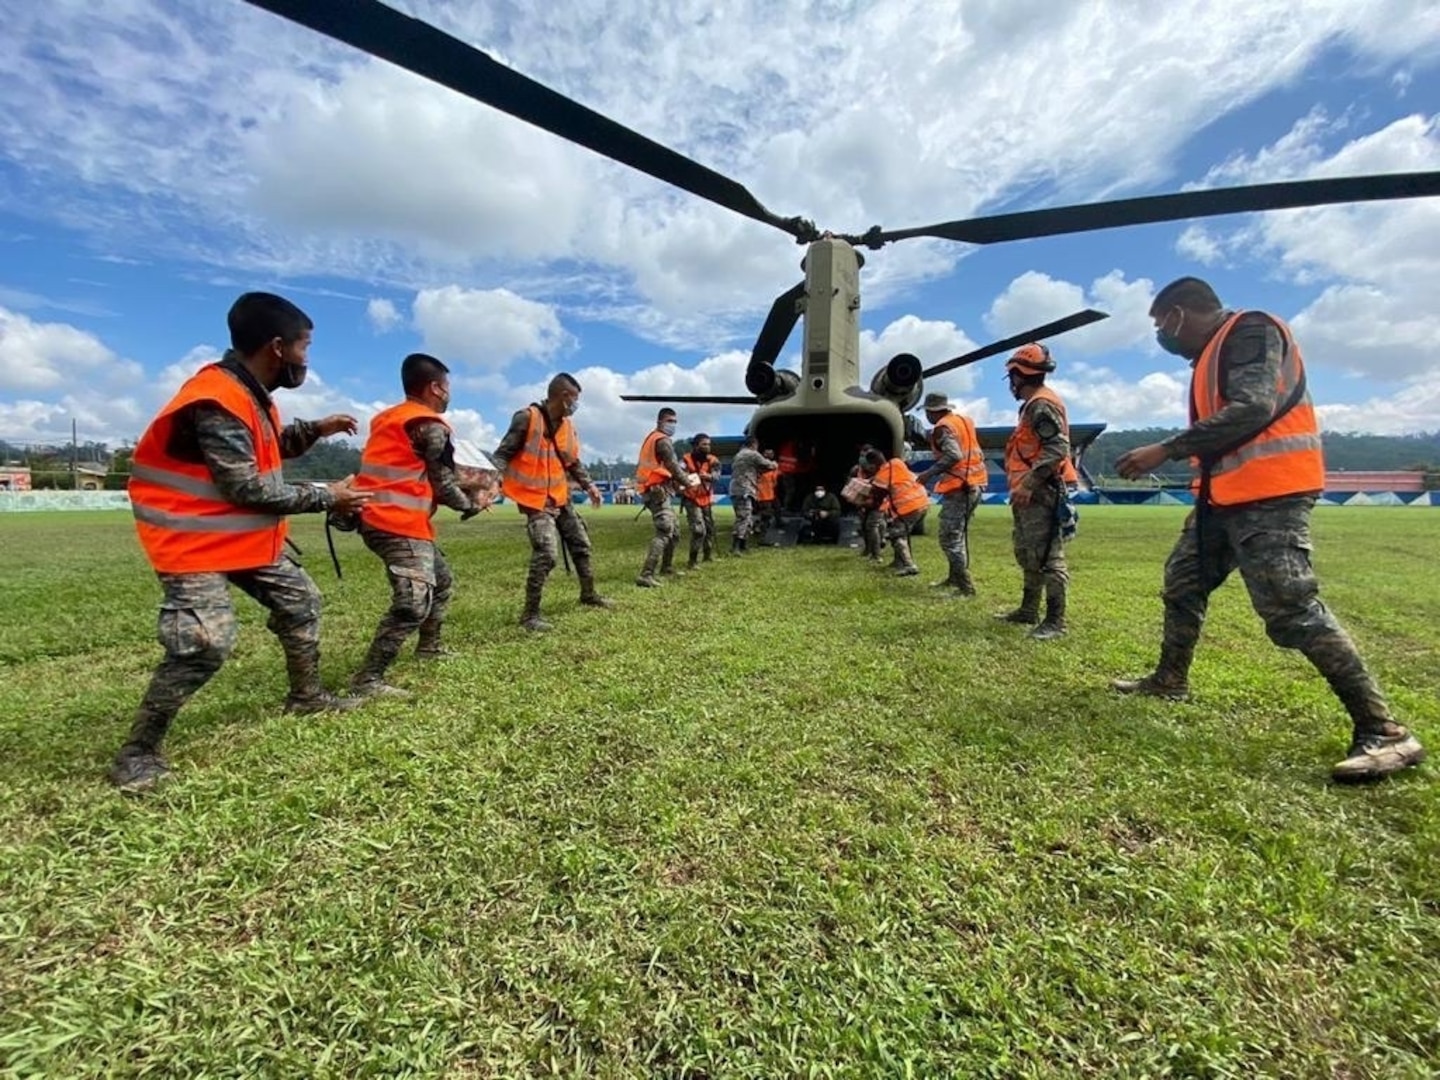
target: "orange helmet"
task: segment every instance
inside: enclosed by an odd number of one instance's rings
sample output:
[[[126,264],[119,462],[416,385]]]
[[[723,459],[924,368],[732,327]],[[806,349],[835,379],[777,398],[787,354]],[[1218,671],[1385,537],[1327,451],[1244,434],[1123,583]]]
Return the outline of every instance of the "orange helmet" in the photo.
[[[1046,346],[1038,343],[1028,343],[1015,351],[1006,363],[1007,376],[1011,373],[1018,373],[1023,376],[1045,375],[1054,371],[1056,366]]]

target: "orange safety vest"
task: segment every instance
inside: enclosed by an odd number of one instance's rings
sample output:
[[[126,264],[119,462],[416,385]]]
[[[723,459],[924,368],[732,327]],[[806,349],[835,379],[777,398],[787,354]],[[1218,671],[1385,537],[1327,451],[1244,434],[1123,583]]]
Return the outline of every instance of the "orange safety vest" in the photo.
[[[795,474],[800,471],[800,460],[797,446],[794,441],[787,440],[778,448],[777,459],[779,473],[786,475]]]
[[[1019,487],[1031,470],[1042,449],[1042,441],[1031,424],[1028,407],[1033,401],[1042,400],[1050,402],[1059,411],[1062,431],[1068,442],[1069,428],[1066,408],[1057,394],[1047,386],[1041,386],[1031,398],[1021,404],[1016,427],[1007,441],[1005,452],[1005,465],[1009,486],[1013,490]],[[1067,456],[1059,466],[1059,477],[1066,485],[1078,483],[1078,475],[1071,459]]]
[[[434,507],[434,493],[429,480],[425,461],[415,450],[406,427],[411,421],[422,419],[438,421],[450,431],[450,425],[430,408],[409,399],[377,414],[371,419],[369,435],[363,450],[356,486],[374,493],[372,501],[361,509],[360,516],[365,525],[399,536],[434,541],[435,531],[431,517]]]
[[[283,462],[279,440],[279,414],[272,401],[264,416],[253,394],[238,378],[217,364],[209,364],[193,375],[147,427],[134,451],[128,488],[139,539],[151,566],[159,573],[199,573],[249,570],[271,565],[278,559],[289,528],[283,516],[247,510],[225,500],[205,463],[179,460],[169,452],[178,411],[201,402],[219,406],[247,426],[256,450],[256,466],[265,480],[280,479]]]
[[[758,473],[756,480],[756,492],[754,497],[756,501],[761,502],[775,501],[777,494],[778,470],[773,469]]]
[[[1239,447],[1231,449],[1210,466],[1209,501],[1212,505],[1229,506],[1295,494],[1317,492],[1324,489],[1324,460],[1318,422],[1308,391],[1304,391],[1296,404]],[[1236,313],[1214,334],[1197,361],[1192,374],[1191,391],[1192,422],[1204,421],[1226,405],[1220,350],[1243,311]],[[1286,323],[1268,315],[1281,332],[1284,348],[1276,388],[1277,413],[1300,388],[1305,375],[1302,354]],[[1200,459],[1192,459],[1192,465],[1199,470]],[[1199,479],[1192,486],[1199,492]]]
[[[882,510],[895,517],[902,517],[923,509],[929,505],[929,495],[905,462],[898,458],[892,458],[877,471],[872,483],[887,493],[881,505]]]
[[[706,478],[712,479],[717,478],[719,459],[712,455],[697,460],[693,452],[687,452],[683,459],[687,470],[702,477],[702,483],[694,487],[682,490],[682,497],[696,506],[702,508],[711,506],[713,502],[713,491],[711,486],[703,482]]]
[[[642,495],[652,488],[669,483],[673,478],[669,470],[661,466],[655,450],[658,440],[669,437],[657,429],[648,434],[641,446],[635,480]]]
[[[935,487],[935,493],[941,495],[967,489],[983,489],[988,479],[988,474],[973,422],[967,417],[952,412],[941,418],[930,435],[930,445],[933,453],[939,454],[939,440],[937,432],[942,428],[951,429],[961,449],[961,459],[942,474]]]
[[[528,407],[529,417],[523,448],[507,463],[502,482],[502,493],[523,510],[539,511],[548,506],[565,506],[570,500],[570,484],[566,466],[579,460],[580,446],[569,417],[562,418],[556,427],[553,440],[545,435],[545,419],[540,406],[533,404]]]

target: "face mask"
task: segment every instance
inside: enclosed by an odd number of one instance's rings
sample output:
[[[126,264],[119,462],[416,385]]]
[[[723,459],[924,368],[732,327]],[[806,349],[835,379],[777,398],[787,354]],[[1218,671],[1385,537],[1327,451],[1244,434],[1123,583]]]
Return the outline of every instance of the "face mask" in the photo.
[[[446,412],[450,403],[450,396],[447,394],[446,396],[438,400],[436,406],[436,411],[440,413]]]
[[[822,489],[818,489],[814,492],[816,499],[823,499],[825,496],[825,491]]]
[[[1156,341],[1161,349],[1173,355],[1188,358],[1187,352],[1177,335],[1167,331],[1162,323],[1161,327],[1157,329],[1155,335]],[[1177,333],[1183,327],[1184,311],[1181,309],[1181,317],[1176,329]]]
[[[294,389],[298,388],[305,382],[308,372],[308,365],[288,362],[282,366],[278,376],[278,388]]]
[[[578,400],[571,400],[566,403],[564,411],[566,416],[572,416],[578,411],[579,405]]]
[[[677,428],[677,423],[673,421],[669,421],[662,423],[659,427],[660,431],[667,436],[673,436]]]

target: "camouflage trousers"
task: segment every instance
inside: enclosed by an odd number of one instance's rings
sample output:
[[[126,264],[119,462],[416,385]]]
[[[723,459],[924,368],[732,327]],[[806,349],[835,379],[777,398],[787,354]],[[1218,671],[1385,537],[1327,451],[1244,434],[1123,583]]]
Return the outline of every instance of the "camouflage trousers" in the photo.
[[[755,501],[753,495],[739,494],[732,491],[731,495],[734,514],[733,537],[737,540],[743,540],[747,538],[754,527]]]
[[[861,510],[860,529],[863,539],[863,550],[865,555],[878,560],[883,547],[886,528],[885,516],[877,509],[867,508]]]
[[[1183,680],[1187,676],[1212,593],[1237,569],[1271,641],[1280,647],[1299,650],[1324,677],[1353,720],[1356,735],[1372,733],[1392,719],[1388,705],[1348,634],[1318,597],[1319,585],[1311,563],[1310,515],[1315,499],[1306,495],[1267,500],[1234,510],[1212,510],[1190,515],[1165,565],[1163,594],[1165,614],[1160,669]]]
[[[228,585],[234,584],[270,611],[267,627],[278,638],[285,655],[292,698],[319,694],[322,690],[319,673],[321,593],[304,569],[284,554],[274,564],[248,571],[157,575],[163,591],[156,636],[165,653],[142,699],[128,745],[150,753],[157,750],[170,724],[182,706],[219,671],[235,646],[239,629]]]
[[[1056,493],[1047,490],[1036,497],[1032,503],[1023,507],[1012,504],[1012,546],[1015,559],[1023,573],[1023,585],[1027,604],[1037,604],[1042,594],[1051,610],[1063,612],[1066,604],[1069,576],[1063,541],[1059,538],[1056,517]]]
[[[662,573],[671,569],[675,550],[679,540],[679,529],[677,516],[671,504],[669,491],[662,486],[648,491],[644,498],[644,505],[651,515],[655,533],[648,547],[642,570],[642,576],[652,575],[658,566]]]
[[[892,546],[896,562],[902,567],[914,566],[914,561],[910,546],[909,537],[927,512],[928,507],[908,514],[890,517],[886,523],[886,536]]]
[[[561,559],[560,544],[564,544],[580,582],[582,596],[591,595],[594,591],[591,542],[583,520],[572,505],[568,503],[563,506],[542,510],[523,509],[527,517],[526,528],[532,551],[525,584],[525,616],[539,615],[545,581]]]
[[[708,505],[701,507],[687,500],[685,507],[690,537],[689,553],[692,561],[696,560],[701,554],[708,560],[712,557],[714,548],[715,526],[712,506]]]
[[[967,571],[969,566],[968,529],[981,497],[981,491],[977,488],[965,488],[943,494],[939,519],[938,543],[949,564],[951,574],[957,577]]]
[[[363,525],[360,531],[363,542],[383,563],[391,590],[391,605],[380,621],[358,677],[379,679],[398,655],[406,639],[418,629],[420,651],[438,651],[444,618],[453,592],[453,578],[444,556],[432,541],[402,536]]]

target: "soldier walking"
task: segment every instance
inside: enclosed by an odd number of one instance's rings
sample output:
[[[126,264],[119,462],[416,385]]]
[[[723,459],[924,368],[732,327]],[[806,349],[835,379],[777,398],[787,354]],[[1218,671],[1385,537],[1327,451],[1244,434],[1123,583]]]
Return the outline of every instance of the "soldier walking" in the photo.
[[[492,459],[502,474],[502,491],[526,517],[526,528],[532,551],[525,584],[525,604],[519,625],[533,632],[549,631],[553,626],[541,617],[541,602],[546,579],[560,559],[560,545],[563,541],[579,580],[581,605],[605,609],[613,607],[613,602],[599,594],[595,583],[589,534],[571,502],[570,483],[587,492],[593,506],[599,507],[602,495],[580,461],[580,444],[570,418],[577,410],[582,387],[572,375],[561,373],[550,379],[544,403],[534,403],[516,412]]]
[[[1164,634],[1155,671],[1138,679],[1117,679],[1111,684],[1116,691],[1178,700],[1189,696],[1188,674],[1212,593],[1237,568],[1270,639],[1280,647],[1298,649],[1326,679],[1352,720],[1352,739],[1345,757],[1332,768],[1336,781],[1371,781],[1419,763],[1426,753],[1416,736],[1395,721],[1377,682],[1368,671],[1352,639],[1318,597],[1319,586],[1311,561],[1310,514],[1325,479],[1318,421],[1307,390],[1302,353],[1285,322],[1262,311],[1227,311],[1208,282],[1185,276],[1162,288],[1149,309],[1161,347],[1192,362],[1190,427],[1163,442],[1140,447],[1121,456],[1116,469],[1127,478],[1143,477],[1166,461],[1189,456],[1197,469],[1196,503],[1164,567]]]
[[[651,513],[654,531],[640,575],[636,578],[636,586],[657,587],[660,583],[655,573],[675,577],[680,576],[673,566],[673,558],[679,535],[678,523],[670,499],[675,491],[699,486],[699,479],[687,471],[674,452],[673,438],[679,419],[674,410],[667,407],[659,411],[655,428],[645,438],[639,451],[636,480],[645,508]]]

